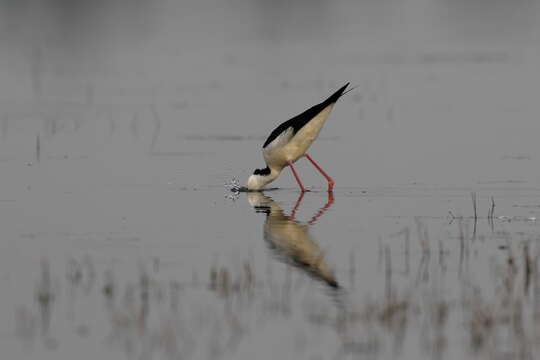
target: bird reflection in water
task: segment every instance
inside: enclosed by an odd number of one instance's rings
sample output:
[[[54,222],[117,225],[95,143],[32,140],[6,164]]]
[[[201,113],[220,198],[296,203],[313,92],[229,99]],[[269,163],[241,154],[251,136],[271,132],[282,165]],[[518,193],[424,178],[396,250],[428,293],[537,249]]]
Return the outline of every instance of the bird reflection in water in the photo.
[[[276,254],[279,260],[302,270],[314,278],[321,281],[334,289],[340,289],[339,284],[333,272],[325,260],[323,252],[309,232],[309,228],[332,206],[334,199],[332,192],[329,192],[326,204],[315,213],[307,223],[302,223],[294,219],[304,197],[304,193],[301,193],[290,215],[286,215],[282,208],[270,197],[260,192],[251,192],[247,194],[249,203],[253,206],[256,212],[266,214],[266,220],[264,226],[264,238],[272,252]]]

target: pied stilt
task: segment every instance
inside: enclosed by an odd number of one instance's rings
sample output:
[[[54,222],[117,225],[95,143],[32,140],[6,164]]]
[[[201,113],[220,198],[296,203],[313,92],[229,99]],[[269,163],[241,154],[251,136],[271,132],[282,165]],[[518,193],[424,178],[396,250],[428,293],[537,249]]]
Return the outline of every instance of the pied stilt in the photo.
[[[328,98],[322,102],[312,107],[289,120],[284,122],[274,129],[263,145],[263,156],[267,166],[263,169],[256,169],[248,179],[245,187],[249,190],[261,190],[268,184],[276,179],[285,167],[289,166],[302,192],[306,190],[293,165],[297,160],[304,156],[308,159],[323,176],[328,180],[328,192],[333,190],[334,181],[313,159],[306,151],[318,136],[333,107],[340,97],[346,93],[345,90],[350,83],[347,83]]]

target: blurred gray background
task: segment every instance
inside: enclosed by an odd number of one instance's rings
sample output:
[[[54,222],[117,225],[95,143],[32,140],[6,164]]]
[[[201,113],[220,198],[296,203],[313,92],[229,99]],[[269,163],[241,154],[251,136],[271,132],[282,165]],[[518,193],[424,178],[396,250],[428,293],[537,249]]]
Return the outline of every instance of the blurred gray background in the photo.
[[[508,1],[491,0],[324,1],[125,1],[23,1],[1,1],[0,86],[4,134],[20,119],[35,122],[49,131],[62,121],[99,129],[90,131],[98,148],[111,127],[131,122],[141,137],[142,146],[164,147],[167,151],[180,151],[181,143],[166,136],[175,133],[177,137],[224,136],[256,137],[259,142],[278,124],[322,99],[348,80],[360,88],[341,103],[322,135],[343,140],[330,156],[319,154],[323,163],[341,157],[348,168],[338,168],[348,185],[417,181],[463,183],[507,175],[517,170],[512,166],[499,173],[501,158],[530,157],[539,155],[536,145],[539,41],[538,2],[530,0]],[[222,152],[226,162],[237,173],[261,165],[256,143],[241,144],[250,157],[234,160],[229,150]],[[153,132],[158,122],[148,106],[154,106],[161,120],[158,139]],[[112,141],[111,152],[128,145],[123,138]],[[537,176],[520,167],[519,178]],[[202,177],[208,175],[204,169],[192,169]],[[359,166],[370,170],[358,174]],[[212,153],[217,149],[206,143]]]
[[[510,268],[506,250],[515,244],[514,254],[525,254],[539,236],[535,218],[540,217],[540,149],[538,145],[540,102],[540,1],[528,0],[341,0],[208,0],[186,1],[160,0],[0,0],[0,350],[11,359],[98,359],[125,354],[125,358],[339,359],[379,353],[380,358],[444,358],[466,358],[470,332],[466,332],[470,289],[476,283],[486,297],[477,309],[495,309],[484,304],[503,298],[497,283],[509,268],[511,285],[525,267]],[[275,126],[327,97],[346,82],[359,87],[341,99],[310,152],[335,179],[335,202],[309,230],[350,297],[352,312],[389,300],[410,290],[419,321],[411,321],[402,353],[391,345],[395,327],[382,325],[375,345],[368,342],[372,333],[352,332],[327,319],[340,305],[300,269],[289,267],[274,256],[263,233],[265,220],[243,196],[231,199],[225,184],[237,178],[242,184],[254,168],[263,166],[260,146]],[[527,323],[517,331],[506,322],[500,328],[517,337],[486,344],[486,358],[538,351],[533,332]],[[303,160],[297,163],[304,183],[314,191],[306,195],[297,217],[304,224],[328,202],[324,180]],[[210,291],[207,283],[218,270],[223,274],[253,273],[256,293],[227,296]],[[286,171],[274,184],[282,189],[268,194],[283,213],[289,215],[299,196],[292,174]],[[431,304],[448,304],[448,327],[432,332]],[[523,311],[523,319],[534,319],[524,291],[504,311]],[[478,193],[480,222],[472,224],[471,192]],[[495,224],[485,222],[492,195],[497,203]],[[385,267],[389,258],[396,269],[390,283]],[[436,348],[438,334],[448,335],[447,347]],[[432,258],[424,257],[432,245]]]

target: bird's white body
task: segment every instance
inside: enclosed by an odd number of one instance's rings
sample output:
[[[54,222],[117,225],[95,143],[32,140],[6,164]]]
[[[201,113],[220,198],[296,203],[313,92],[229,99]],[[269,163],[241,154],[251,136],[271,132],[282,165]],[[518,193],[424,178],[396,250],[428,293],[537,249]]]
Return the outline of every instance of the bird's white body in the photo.
[[[312,107],[293,118],[279,125],[270,135],[263,146],[263,156],[267,166],[265,169],[256,169],[254,173],[248,179],[246,186],[248,190],[259,190],[263,189],[265,185],[275,180],[286,166],[290,167],[303,192],[305,190],[292,164],[304,156],[327,178],[329,186],[329,191],[331,191],[333,186],[333,181],[315,162],[306,152],[318,136],[329,115],[338,99],[343,95],[346,88],[349,84],[347,84],[338,90],[323,102]]]
[[[329,105],[295,134],[293,135],[293,129],[289,128],[270,143],[267,147],[263,149],[263,156],[266,163],[270,169],[279,172],[291,163],[295,163],[299,159],[304,156],[308,149],[317,138],[332,109],[334,104]]]

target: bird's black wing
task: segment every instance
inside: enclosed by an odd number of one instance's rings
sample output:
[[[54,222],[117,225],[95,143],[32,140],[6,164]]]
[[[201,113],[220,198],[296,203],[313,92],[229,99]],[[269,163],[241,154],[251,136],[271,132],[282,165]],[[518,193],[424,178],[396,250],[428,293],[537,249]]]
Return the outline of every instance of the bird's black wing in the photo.
[[[295,134],[303,127],[312,119],[316,116],[328,106],[337,102],[337,101],[343,94],[349,83],[347,83],[328,98],[322,102],[312,107],[300,114],[284,122],[274,129],[265,142],[262,148],[264,148],[274,140],[282,133],[288,129],[292,127],[293,129],[293,135]]]

